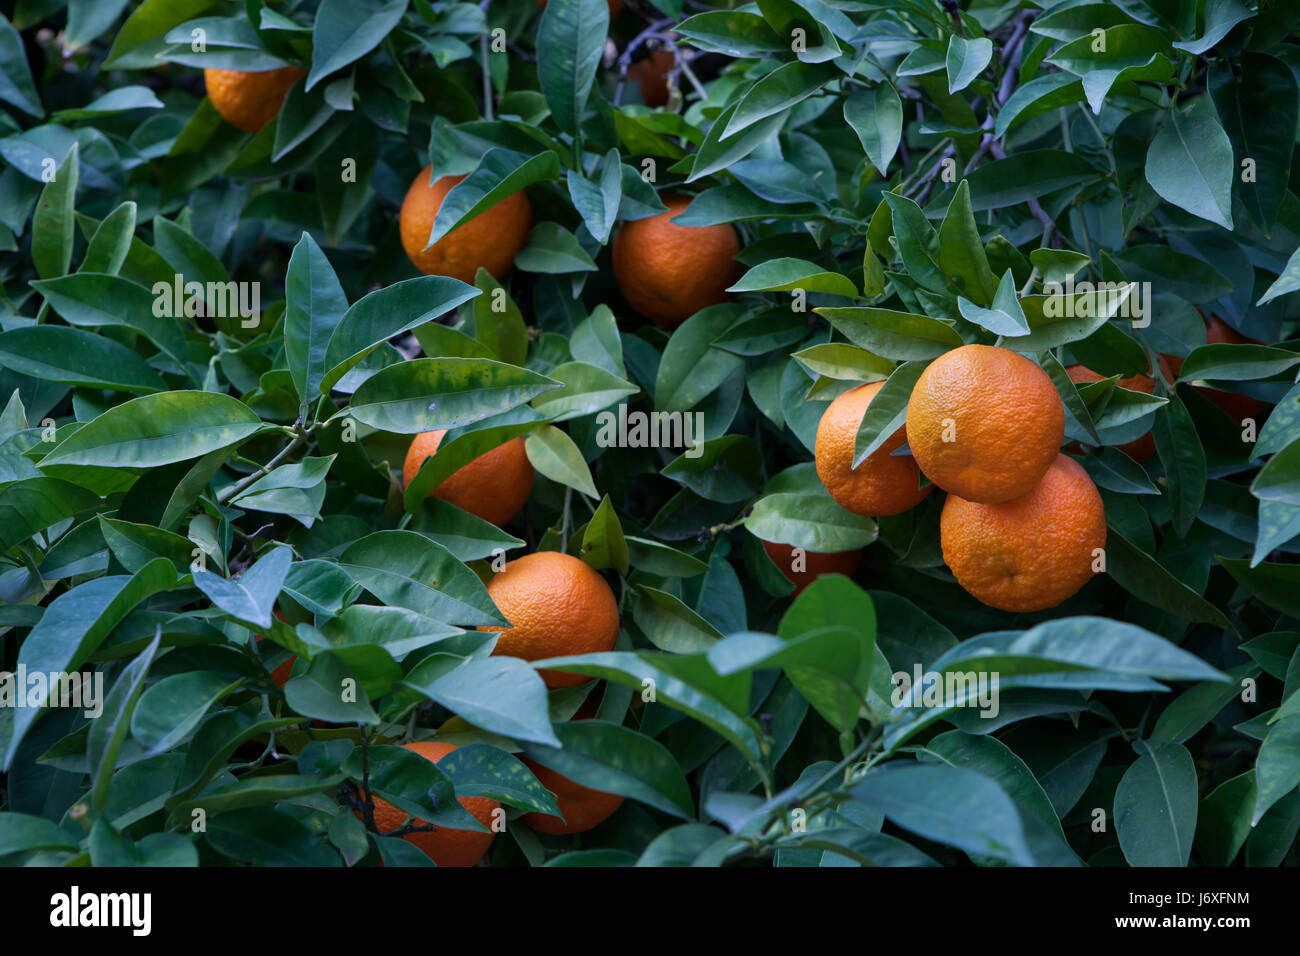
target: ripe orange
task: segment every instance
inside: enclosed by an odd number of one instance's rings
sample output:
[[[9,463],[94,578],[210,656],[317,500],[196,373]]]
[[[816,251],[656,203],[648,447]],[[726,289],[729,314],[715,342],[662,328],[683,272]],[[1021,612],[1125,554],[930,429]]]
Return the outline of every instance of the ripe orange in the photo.
[[[615,279],[625,299],[640,314],[660,327],[673,328],[702,309],[723,302],[736,270],[734,258],[740,247],[735,231],[729,223],[695,228],[669,222],[684,211],[691,201],[689,196],[663,196],[667,211],[658,215],[625,223],[619,230],[613,243],[612,260]]]
[[[851,388],[833,400],[822,415],[818,426],[814,448],[817,475],[831,496],[843,507],[858,514],[876,517],[898,514],[915,506],[929,493],[931,487],[920,488],[917,461],[910,455],[891,454],[907,441],[908,429],[902,426],[879,448],[855,469],[852,465],[857,431],[868,406],[883,385],[880,381]]]
[[[442,176],[430,185],[431,166],[426,166],[413,181],[403,201],[399,221],[401,241],[410,260],[424,274],[449,276],[472,284],[478,268],[483,267],[497,279],[501,279],[513,265],[516,256],[526,243],[532,223],[531,206],[524,191],[516,192],[447,234],[430,247],[426,248],[437,213],[446,195],[465,176]]]
[[[479,630],[499,630],[502,634],[492,654],[517,657],[529,661],[561,656],[609,651],[613,647],[619,632],[619,611],[613,592],[603,578],[582,560],[560,552],[545,551],[529,554],[510,562],[488,582],[488,594],[512,627],[481,626]],[[576,686],[591,680],[588,676],[543,669],[540,673],[549,688]]]
[[[254,133],[258,132],[277,115],[289,90],[297,80],[305,76],[306,72],[296,67],[289,66],[265,71],[244,71],[205,69],[204,76],[207,95],[221,116],[229,123],[244,131]]]
[[[581,785],[557,772],[545,767],[522,755],[521,760],[534,774],[543,785],[554,794],[561,817],[533,812],[522,815],[521,820],[533,830],[552,835],[567,835],[589,831],[607,819],[622,805],[624,798],[620,795],[600,791]]]
[[[638,61],[630,66],[627,73],[628,79],[639,85],[645,105],[655,109],[667,104],[669,98],[668,75],[674,64],[674,56],[669,50],[654,50],[647,59]]]
[[[908,403],[906,418],[908,443],[922,472],[940,488],[974,502],[992,503],[1008,501],[1032,490],[1058,455],[1064,432],[1064,407],[1048,375],[1033,361],[1007,349],[982,345],[967,345],[951,350],[933,361],[918,378]]]
[[[518,437],[497,446],[458,469],[438,485],[429,495],[452,504],[498,526],[506,524],[520,512],[530,496],[536,472],[526,456],[524,438]],[[408,449],[403,468],[404,485],[409,485],[418,472],[423,461],[434,454],[445,434],[445,429],[417,434]]]
[[[1115,447],[1139,462],[1147,460],[1157,452],[1153,438],[1149,431],[1138,438]],[[1137,374],[1132,376],[1123,377],[1116,383],[1119,387],[1148,394],[1154,393],[1155,380],[1147,375]],[[1066,371],[1072,382],[1081,383],[1101,381],[1106,377],[1082,365],[1076,364],[1066,367]]]
[[[794,562],[794,548],[786,544],[763,541],[764,550],[783,575],[796,586],[791,597],[796,597],[819,577],[823,575],[837,573],[851,576],[860,564],[862,556],[862,549],[839,552],[827,553],[804,551],[802,557],[803,570],[792,570]]]
[[[1025,495],[999,504],[976,503],[950,493],[941,513],[940,536],[943,558],[963,588],[986,605],[1012,612],[1028,612],[1054,607],[1074,594],[1093,577],[1094,549],[1105,547],[1106,524],[1102,499],[1087,472],[1071,458],[1059,454],[1035,488]]]
[[[437,830],[411,833],[402,838],[418,847],[440,867],[466,867],[475,865],[485,855],[493,840],[495,833],[438,827]],[[376,795],[374,801],[375,826],[382,832],[390,832],[402,826],[408,816],[401,810]],[[458,798],[462,806],[483,825],[490,827],[494,813],[501,805],[495,800],[479,797]],[[402,745],[436,764],[445,756],[456,749],[455,745],[434,741],[420,741]],[[423,825],[424,821],[416,819],[409,822],[416,825]]]

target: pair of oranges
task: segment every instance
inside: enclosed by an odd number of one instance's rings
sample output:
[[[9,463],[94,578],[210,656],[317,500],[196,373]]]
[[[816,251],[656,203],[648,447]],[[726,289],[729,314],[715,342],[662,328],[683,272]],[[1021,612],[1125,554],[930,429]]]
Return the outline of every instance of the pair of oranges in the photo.
[[[694,228],[670,222],[685,210],[690,197],[665,195],[666,213],[625,223],[615,236],[612,255],[614,276],[625,299],[636,311],[660,327],[673,328],[705,307],[722,302],[735,274],[734,256],[740,251],[736,232],[728,223]],[[451,175],[434,178],[428,165],[412,181],[399,212],[399,230],[402,244],[413,264],[424,273],[449,276],[472,284],[480,266],[500,280],[510,269],[528,239],[532,225],[532,206],[523,190],[510,195],[430,245],[431,229],[447,193],[465,177]],[[277,115],[291,86],[306,74],[294,66],[265,71],[251,72],[205,69],[205,83],[212,105],[230,124],[249,132],[258,132]],[[631,69],[629,76],[641,85],[647,104],[660,105],[667,95],[665,79],[674,62],[671,53],[659,49]]]
[[[672,329],[703,308],[722,302],[735,273],[734,256],[740,251],[737,236],[731,225],[683,226],[670,221],[686,209],[690,197],[670,194],[662,198],[668,210],[657,215],[623,224],[615,236],[612,252],[613,275],[623,296],[635,310],[658,326]],[[531,206],[523,190],[509,196],[427,246],[435,218],[448,192],[465,177],[445,175],[433,181],[431,167],[426,166],[416,177],[403,200],[399,221],[402,244],[413,264],[424,273],[450,276],[472,283],[479,267],[486,268],[496,279],[505,275],[526,243],[531,225]]]
[[[588,831],[608,819],[623,803],[622,796],[588,788],[527,757],[519,757],[541,784],[554,795],[560,816],[531,812],[521,815],[520,821],[535,831],[551,835],[570,835]],[[416,846],[441,867],[466,867],[475,865],[487,854],[495,836],[494,828],[501,806],[498,801],[483,797],[462,797],[458,801],[486,830],[463,830],[444,827],[407,834],[404,839]],[[402,827],[407,819],[406,813],[382,798],[373,796],[375,827],[383,834]],[[436,763],[458,747],[443,741],[430,740],[409,743],[402,746]],[[426,825],[417,818],[410,821],[413,825]]]

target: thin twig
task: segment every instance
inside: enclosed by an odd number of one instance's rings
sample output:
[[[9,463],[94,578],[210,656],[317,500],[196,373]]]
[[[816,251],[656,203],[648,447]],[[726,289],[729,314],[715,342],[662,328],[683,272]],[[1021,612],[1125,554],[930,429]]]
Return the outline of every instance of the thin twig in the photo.
[[[280,452],[258,472],[248,475],[222,490],[217,497],[217,503],[223,504],[229,501],[255,482],[269,473],[305,443],[305,438],[304,434],[299,434]]]

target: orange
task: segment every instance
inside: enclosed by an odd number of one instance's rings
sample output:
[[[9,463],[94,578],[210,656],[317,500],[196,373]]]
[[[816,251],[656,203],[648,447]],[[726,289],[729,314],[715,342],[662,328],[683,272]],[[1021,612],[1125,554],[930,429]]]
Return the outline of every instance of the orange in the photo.
[[[860,564],[862,556],[862,549],[841,552],[823,553],[804,550],[802,557],[803,570],[798,571],[792,570],[794,562],[794,547],[785,544],[763,541],[763,547],[769,557],[787,579],[796,585],[792,597],[797,596],[821,575],[837,573],[851,576]]]
[[[517,437],[497,446],[458,469],[438,485],[429,495],[452,504],[498,526],[506,524],[520,512],[529,498],[534,482],[535,472],[527,457],[523,437]],[[418,472],[422,462],[436,452],[447,430],[437,430],[416,435],[408,449],[403,468],[404,485],[409,485]]]
[[[440,867],[467,867],[477,864],[489,849],[495,834],[491,830],[484,832],[440,827],[436,830],[411,833],[402,838],[418,847]],[[377,829],[385,834],[399,828],[408,821],[406,813],[376,795],[374,801],[374,818]],[[502,806],[495,800],[479,797],[458,798],[462,806],[484,826],[490,827],[494,813]],[[455,745],[434,741],[420,741],[402,745],[407,749],[417,753],[436,764],[445,756],[456,749]],[[413,825],[424,825],[424,821],[417,819],[410,821]]]
[[[1153,438],[1149,431],[1138,438],[1115,447],[1139,462],[1147,460],[1157,452]],[[1141,374],[1123,377],[1116,383],[1120,387],[1152,395],[1155,384],[1154,378]],[[1067,374],[1073,382],[1082,383],[1101,381],[1106,377],[1082,365],[1076,364],[1066,367]]]
[[[424,274],[449,276],[471,284],[480,266],[500,280],[512,267],[516,256],[526,243],[532,223],[531,206],[523,190],[512,194],[455,229],[427,248],[433,225],[439,209],[447,194],[465,176],[443,176],[430,184],[431,166],[426,166],[413,181],[403,201],[399,221],[401,241],[410,261]]]
[[[268,124],[278,113],[289,90],[297,80],[305,76],[306,72],[296,67],[288,66],[270,70],[253,72],[213,69],[205,69],[204,76],[207,95],[221,116],[232,125],[247,132],[256,133]]]
[[[516,657],[531,661],[553,657],[611,651],[619,632],[619,611],[613,592],[603,578],[581,559],[559,552],[542,550],[509,562],[488,582],[488,594],[512,627],[482,626],[480,630],[501,630],[501,636],[492,654]],[[589,676],[542,669],[540,673],[549,688],[576,686],[591,680]]]
[[[879,448],[855,469],[852,465],[857,432],[869,404],[883,386],[882,381],[854,387],[841,394],[830,403],[820,419],[815,440],[814,453],[818,477],[834,499],[849,511],[874,517],[898,514],[915,506],[930,492],[930,486],[920,487],[918,468],[913,456],[892,454],[907,441],[908,429],[902,426]]]
[[[1064,432],[1064,406],[1048,375],[1036,363],[1009,349],[982,345],[965,345],[941,355],[922,372],[910,396],[906,416],[908,442],[920,469],[935,485],[969,500],[986,503],[1008,501],[1032,490],[1058,455]]]
[[[669,50],[655,50],[646,58],[631,65],[627,72],[628,79],[639,85],[645,105],[655,109],[666,105],[669,99],[668,75],[674,64],[674,56]]]
[[[533,830],[552,835],[565,835],[581,833],[592,829],[607,819],[621,806],[624,798],[620,795],[600,791],[581,785],[557,772],[545,767],[522,755],[521,760],[545,787],[554,794],[561,817],[533,812],[522,815],[521,820]]]
[[[667,211],[658,215],[625,223],[619,230],[613,243],[612,260],[615,279],[625,299],[637,312],[661,328],[675,327],[702,309],[723,302],[735,274],[734,256],[739,252],[739,243],[734,229],[729,224],[695,227],[677,225],[669,221],[684,211],[691,201],[689,196],[663,196]]]
[[[1105,547],[1106,524],[1102,499],[1087,472],[1071,458],[1059,454],[1036,486],[1026,495],[998,504],[976,503],[950,493],[941,512],[940,539],[944,560],[963,588],[986,605],[1012,612],[1028,612],[1054,607],[1077,592],[1093,575],[1094,550]]]

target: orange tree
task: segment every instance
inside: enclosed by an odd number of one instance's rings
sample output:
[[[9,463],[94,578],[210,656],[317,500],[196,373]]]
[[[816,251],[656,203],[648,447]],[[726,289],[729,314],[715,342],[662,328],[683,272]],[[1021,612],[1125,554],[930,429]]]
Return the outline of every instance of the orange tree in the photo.
[[[1300,810],[1300,389],[1296,389],[1300,224],[1296,177],[1300,9],[1293,2],[876,0],[436,2],[425,0],[19,0],[0,26],[0,864],[672,864],[1219,865],[1295,863]]]

